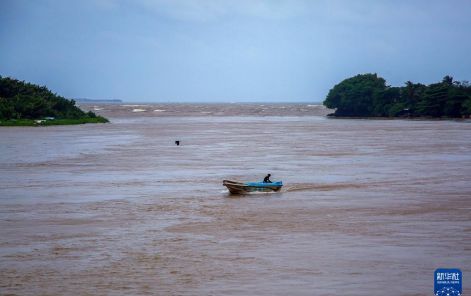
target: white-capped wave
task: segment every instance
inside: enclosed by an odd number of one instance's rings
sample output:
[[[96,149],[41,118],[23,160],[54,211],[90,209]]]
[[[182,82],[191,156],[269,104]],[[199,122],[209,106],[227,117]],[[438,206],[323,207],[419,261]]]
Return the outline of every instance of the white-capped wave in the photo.
[[[140,109],[136,108],[137,109],[133,109],[132,112],[143,112],[148,111],[144,109]]]

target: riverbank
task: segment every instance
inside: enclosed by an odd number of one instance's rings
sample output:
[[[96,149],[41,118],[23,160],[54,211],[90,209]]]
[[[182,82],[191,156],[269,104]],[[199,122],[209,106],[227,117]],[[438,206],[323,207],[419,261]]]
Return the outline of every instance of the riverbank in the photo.
[[[110,121],[104,117],[99,116],[91,118],[67,119],[35,119],[37,120],[29,119],[24,119],[0,120],[0,126],[41,126],[64,125],[71,125],[91,123],[107,123]]]
[[[453,117],[442,117],[420,116],[402,116],[398,117],[382,116],[347,116],[337,115],[333,113],[329,113],[331,114],[326,114],[327,118],[344,119],[359,119],[382,120],[410,120],[437,121],[467,121],[471,120],[471,116]]]
[[[97,115],[91,111],[85,112],[79,108],[74,100],[70,100],[60,96],[50,91],[47,87],[34,84],[8,77],[4,77],[0,76],[0,126],[38,126],[61,125],[69,125],[89,123],[104,123],[109,121],[105,118]]]

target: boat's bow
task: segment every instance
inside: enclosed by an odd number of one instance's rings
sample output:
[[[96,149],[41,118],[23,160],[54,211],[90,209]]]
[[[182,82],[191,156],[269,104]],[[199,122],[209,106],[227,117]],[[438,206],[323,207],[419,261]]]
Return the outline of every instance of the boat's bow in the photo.
[[[247,187],[244,183],[227,180],[223,180],[223,185],[227,187],[231,194],[242,194],[248,192]]]

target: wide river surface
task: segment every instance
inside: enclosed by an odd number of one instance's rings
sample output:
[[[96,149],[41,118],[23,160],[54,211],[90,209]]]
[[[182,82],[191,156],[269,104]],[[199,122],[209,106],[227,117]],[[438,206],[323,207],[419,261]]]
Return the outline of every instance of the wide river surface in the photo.
[[[438,268],[460,268],[464,276],[463,295],[471,295],[471,121],[330,119],[324,116],[328,111],[319,106],[298,104],[154,105],[82,105],[110,118],[111,124],[39,127],[0,127],[0,294],[23,295],[433,295],[434,270]],[[282,180],[285,185],[280,193],[231,196],[222,184],[223,179],[246,181],[260,180],[269,172],[273,181]]]

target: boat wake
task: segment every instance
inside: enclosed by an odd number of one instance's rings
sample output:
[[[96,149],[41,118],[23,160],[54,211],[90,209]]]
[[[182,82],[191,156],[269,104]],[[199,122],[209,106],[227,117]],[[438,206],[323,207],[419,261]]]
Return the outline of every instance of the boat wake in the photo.
[[[326,191],[339,190],[353,188],[360,188],[365,186],[366,185],[355,183],[335,183],[331,184],[315,183],[293,183],[295,184],[290,184],[290,186],[288,186],[282,191],[286,192],[303,191],[314,191],[312,190],[321,191]]]

